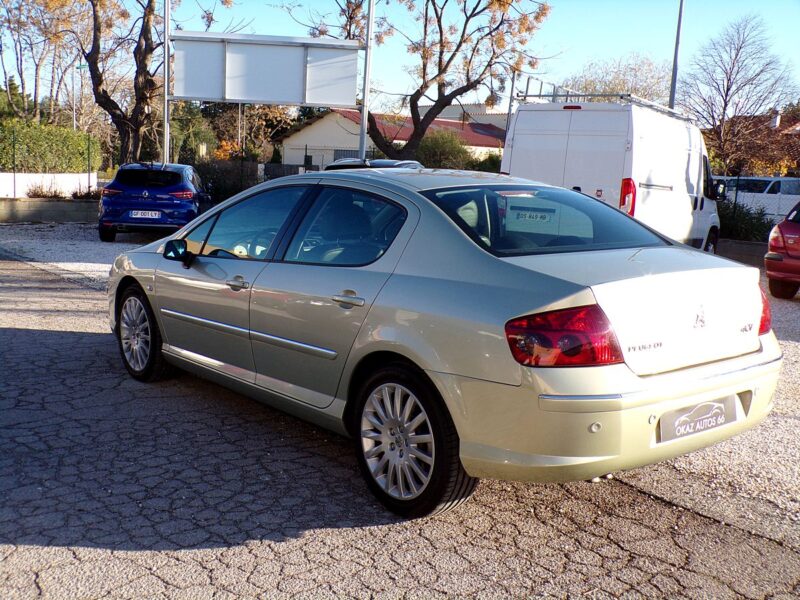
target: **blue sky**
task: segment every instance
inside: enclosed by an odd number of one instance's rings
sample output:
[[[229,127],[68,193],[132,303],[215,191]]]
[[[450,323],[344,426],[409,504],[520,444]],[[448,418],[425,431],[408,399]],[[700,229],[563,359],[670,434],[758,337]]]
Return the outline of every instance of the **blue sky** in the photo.
[[[589,61],[616,58],[632,52],[649,55],[652,59],[672,61],[679,0],[550,0],[551,13],[528,47],[533,53],[544,58],[536,75],[547,81],[559,82]],[[694,53],[729,22],[753,13],[762,17],[775,53],[791,64],[795,82],[800,81],[800,0],[684,0],[684,10],[679,65],[685,68]],[[251,22],[242,32],[266,35],[306,35],[307,31],[276,6],[281,0],[237,0],[233,9],[217,9],[219,22],[214,29],[224,28],[230,20]],[[401,68],[412,63],[413,58],[407,54],[401,40],[397,36],[382,46],[377,46],[373,55],[373,88],[389,94],[407,92],[412,80]],[[196,1],[185,0],[173,14],[185,30],[201,30]],[[333,0],[301,0],[302,8],[325,12],[332,11]],[[388,14],[407,19],[407,12],[393,3]],[[378,103],[389,103],[392,96],[384,95],[377,98]],[[387,14],[387,8],[379,6],[378,14]]]

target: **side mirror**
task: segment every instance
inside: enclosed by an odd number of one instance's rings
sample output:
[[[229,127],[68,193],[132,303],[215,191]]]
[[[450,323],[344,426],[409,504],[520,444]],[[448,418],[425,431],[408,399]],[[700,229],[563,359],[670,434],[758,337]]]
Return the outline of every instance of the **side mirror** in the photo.
[[[727,199],[726,190],[726,186],[724,182],[718,182],[715,186],[714,190],[717,200],[723,201]]]
[[[194,258],[194,254],[188,250],[186,241],[182,239],[174,239],[166,242],[163,254],[165,259],[170,260],[179,261],[183,263],[184,268],[189,268]]]

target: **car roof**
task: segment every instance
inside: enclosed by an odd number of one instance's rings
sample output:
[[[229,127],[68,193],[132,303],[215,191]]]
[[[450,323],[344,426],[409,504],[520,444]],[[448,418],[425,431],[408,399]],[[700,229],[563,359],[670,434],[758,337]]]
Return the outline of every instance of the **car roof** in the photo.
[[[189,165],[174,163],[169,163],[165,164],[156,162],[140,162],[138,163],[128,163],[124,164],[119,167],[120,170],[156,170],[160,171],[163,170],[177,172],[182,172],[192,167]]]
[[[443,169],[393,168],[384,169],[376,168],[364,168],[307,173],[319,178],[323,182],[328,179],[360,181],[366,183],[374,183],[383,182],[392,183],[416,191],[442,188],[481,185],[513,184],[520,185],[547,185],[525,179],[494,173]]]

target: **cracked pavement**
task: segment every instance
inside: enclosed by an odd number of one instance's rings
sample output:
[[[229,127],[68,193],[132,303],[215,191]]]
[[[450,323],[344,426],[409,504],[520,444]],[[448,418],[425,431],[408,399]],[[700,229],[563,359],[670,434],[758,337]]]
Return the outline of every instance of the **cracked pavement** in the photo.
[[[107,325],[105,294],[25,263],[0,260],[0,598],[162,598],[523,596],[787,598],[800,596],[800,553],[796,547],[649,496],[632,485],[618,481],[536,485],[483,480],[470,501],[443,516],[404,522],[387,513],[372,499],[360,477],[347,440],[186,373],[159,384],[140,384],[126,375]],[[661,470],[660,477],[680,477],[671,471]]]

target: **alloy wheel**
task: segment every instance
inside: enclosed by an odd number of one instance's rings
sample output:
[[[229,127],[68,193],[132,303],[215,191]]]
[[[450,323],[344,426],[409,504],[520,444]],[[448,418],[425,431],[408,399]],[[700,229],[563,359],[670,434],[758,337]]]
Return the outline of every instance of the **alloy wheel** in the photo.
[[[363,408],[360,425],[361,446],[363,454],[372,477],[385,493],[398,500],[410,500],[419,496],[425,489],[430,481],[433,472],[435,455],[434,437],[428,415],[417,397],[405,387],[394,383],[384,383],[371,392]]]
[[[120,315],[120,340],[125,359],[131,368],[137,371],[142,371],[147,364],[151,349],[151,329],[146,310],[140,299],[132,295],[124,303]]]

